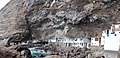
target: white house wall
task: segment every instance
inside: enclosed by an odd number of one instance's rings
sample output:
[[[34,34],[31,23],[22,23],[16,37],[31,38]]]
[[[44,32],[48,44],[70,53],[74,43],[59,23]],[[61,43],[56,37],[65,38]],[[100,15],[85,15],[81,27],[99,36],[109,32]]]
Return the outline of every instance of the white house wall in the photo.
[[[71,44],[71,46],[76,47],[80,47],[82,48],[86,45],[84,43],[87,43],[87,46],[86,46],[87,48],[89,43],[90,45],[90,40],[86,38],[81,40],[80,38],[77,38],[77,40],[69,39],[65,39],[67,40],[62,43],[67,44],[66,46],[69,46],[67,45]]]
[[[120,47],[120,31],[116,31],[116,33],[119,45]]]
[[[106,31],[105,29],[102,33],[101,41],[101,45],[104,45],[105,43],[105,38],[107,35]]]
[[[101,41],[102,39],[101,44],[104,45],[104,50],[117,51],[119,50],[120,42],[120,30],[118,30],[119,27],[120,29],[120,24],[116,25],[112,25],[110,31],[109,29],[109,33],[108,36],[106,31],[103,31],[101,39]],[[113,31],[111,30],[114,29],[118,29],[114,31],[114,33],[112,33]],[[116,36],[115,37],[115,35],[116,35]]]
[[[48,41],[50,42],[56,42],[56,40],[55,39],[51,39],[51,40]]]
[[[108,34],[110,35],[105,37],[105,41],[104,50],[108,50],[117,51],[119,50],[119,44],[118,37],[117,36],[119,35],[115,36],[114,34]]]
[[[115,28],[119,28],[120,24],[116,25],[112,25],[111,28],[111,29]],[[113,28],[113,26],[114,26],[114,27]]]
[[[105,43],[105,36],[102,36],[101,39],[101,45],[104,45]]]
[[[115,26],[114,24],[115,28],[119,28],[120,24],[116,25]]]
[[[91,38],[91,46],[99,46],[99,41],[95,41],[95,38]]]

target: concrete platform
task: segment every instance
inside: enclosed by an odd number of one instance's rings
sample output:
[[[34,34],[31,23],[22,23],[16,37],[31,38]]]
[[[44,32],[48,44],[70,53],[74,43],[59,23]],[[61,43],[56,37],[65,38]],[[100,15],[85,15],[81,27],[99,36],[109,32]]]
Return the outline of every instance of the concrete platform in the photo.
[[[119,51],[116,51],[104,50],[104,53],[103,51],[105,58],[117,58],[118,52]]]

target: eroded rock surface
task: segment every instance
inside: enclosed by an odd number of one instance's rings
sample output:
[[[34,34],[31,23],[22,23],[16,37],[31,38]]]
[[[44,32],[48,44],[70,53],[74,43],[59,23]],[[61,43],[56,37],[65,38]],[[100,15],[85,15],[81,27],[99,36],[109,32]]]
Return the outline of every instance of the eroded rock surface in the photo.
[[[111,24],[115,22],[119,22],[120,21],[119,18],[120,17],[119,14],[120,4],[119,6],[120,1],[118,0],[73,0],[75,1],[69,0],[64,1],[62,0],[11,0],[4,8],[0,10],[0,15],[1,13],[0,20],[0,36],[2,36],[2,38],[11,36],[16,33],[24,33],[28,32],[29,37],[34,37],[39,39],[40,38],[46,37],[49,35],[53,34],[57,29],[63,30],[65,26],[67,26],[69,27],[69,31],[65,34],[64,35],[68,37],[79,37],[83,35],[91,36],[95,36],[97,34],[101,34],[101,31],[110,27]],[[84,31],[84,35],[83,33]]]

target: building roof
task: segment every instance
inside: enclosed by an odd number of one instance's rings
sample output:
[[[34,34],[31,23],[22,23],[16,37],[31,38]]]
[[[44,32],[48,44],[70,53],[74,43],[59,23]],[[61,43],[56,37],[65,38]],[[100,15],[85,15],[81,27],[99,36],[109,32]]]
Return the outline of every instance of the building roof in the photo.
[[[120,22],[116,22],[118,23],[114,23],[111,25],[116,25],[120,24]]]

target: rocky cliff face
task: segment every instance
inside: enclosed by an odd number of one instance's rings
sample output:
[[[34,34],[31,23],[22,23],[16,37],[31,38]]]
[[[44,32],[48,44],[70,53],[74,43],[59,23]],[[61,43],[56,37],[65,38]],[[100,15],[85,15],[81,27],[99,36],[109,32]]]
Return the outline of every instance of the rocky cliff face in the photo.
[[[69,37],[94,36],[97,34],[101,34],[101,31],[105,29],[109,28],[112,23],[119,22],[120,12],[120,1],[118,0],[73,0],[75,1],[71,0],[11,0],[4,8],[0,10],[0,15],[1,13],[0,20],[0,36],[5,37],[13,36],[17,33],[24,34],[24,33],[28,35],[23,36],[21,37],[27,38],[26,36],[30,37],[31,36],[37,38],[41,38],[49,36],[51,36],[55,35],[56,30],[61,30],[61,34],[62,32],[63,36],[65,36]],[[60,32],[56,33],[59,35]],[[66,30],[65,27],[65,26],[67,26]]]
[[[0,36],[4,36],[2,37],[9,36],[11,34],[13,34],[17,32],[21,32],[21,31],[26,29],[25,12],[24,14],[25,9],[25,5],[23,0],[11,0],[4,8],[0,10],[0,15],[1,13],[0,20]]]

